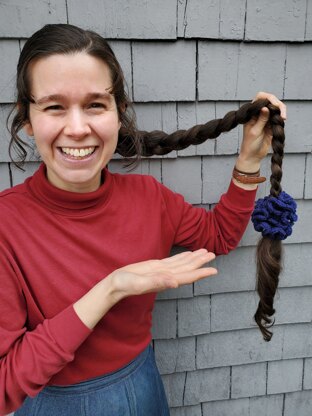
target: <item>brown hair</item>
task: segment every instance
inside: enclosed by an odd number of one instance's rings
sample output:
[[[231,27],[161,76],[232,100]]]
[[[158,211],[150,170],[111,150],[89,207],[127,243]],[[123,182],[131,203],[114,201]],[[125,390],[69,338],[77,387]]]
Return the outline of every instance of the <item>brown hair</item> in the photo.
[[[108,65],[110,72],[112,83],[112,87],[111,92],[114,96],[121,125],[128,133],[127,146],[127,150],[138,155],[141,153],[140,142],[135,126],[135,118],[131,103],[125,91],[125,83],[122,70],[112,50],[106,40],[96,33],[89,30],[84,30],[75,26],[67,24],[49,24],[36,32],[28,39],[23,48],[17,66],[17,74],[16,87],[17,91],[16,104],[10,113],[7,120],[7,126],[11,135],[11,139],[9,145],[9,154],[12,161],[17,167],[22,167],[27,155],[26,147],[31,147],[19,137],[18,133],[25,125],[29,120],[29,104],[34,101],[31,92],[29,66],[32,61],[57,54],[70,54],[84,52],[100,59]],[[13,151],[18,155],[17,161],[13,156]],[[8,122],[13,115],[12,123]]]
[[[238,110],[229,112],[221,119],[212,120],[202,125],[197,125],[187,130],[180,130],[168,135],[162,131],[140,132],[142,143],[142,151],[144,156],[163,155],[168,153],[173,150],[181,150],[191,145],[195,145],[203,143],[206,139],[218,137],[221,133],[229,131],[234,128],[239,124],[245,124],[254,117],[258,117],[263,107],[268,107],[270,111],[270,115],[268,123],[272,130],[272,146],[273,152],[271,160],[270,195],[277,197],[281,191],[282,167],[282,163],[284,152],[284,143],[285,139],[284,130],[284,122],[280,114],[280,110],[274,106],[267,100],[259,100],[244,105]],[[277,289],[281,268],[282,248],[281,241],[271,239],[267,237],[262,237],[259,241],[257,248],[257,265],[256,288],[260,299],[254,318],[262,333],[265,340],[268,341],[272,338],[272,332],[267,328],[273,325],[271,317],[275,312],[273,305],[274,296]],[[122,129],[120,132],[119,145],[116,151],[123,156],[133,156],[128,144],[129,136]]]
[[[21,53],[17,69],[17,97],[16,104],[8,118],[7,123],[9,127],[9,117],[15,112],[10,129],[11,139],[9,146],[9,152],[11,159],[18,167],[22,166],[27,156],[26,144],[17,134],[28,121],[29,113],[29,103],[33,102],[30,89],[29,72],[29,64],[34,60],[57,54],[68,54],[80,52],[84,52],[101,59],[108,65],[112,79],[112,91],[114,95],[121,124],[116,152],[125,157],[134,159],[135,163],[140,156],[164,155],[174,150],[181,150],[191,145],[202,144],[206,139],[218,137],[222,132],[226,132],[234,128],[239,124],[247,123],[252,117],[258,117],[261,109],[265,106],[270,109],[270,116],[269,123],[272,129],[273,137],[272,145],[273,151],[271,166],[272,174],[270,195],[277,196],[281,191],[282,165],[284,141],[284,122],[280,115],[279,109],[270,104],[268,100],[259,100],[253,103],[245,104],[238,110],[227,113],[223,118],[210,121],[205,124],[195,126],[187,130],[180,130],[168,135],[161,131],[138,131],[135,127],[135,120],[130,101],[125,92],[124,77],[120,66],[112,50],[106,41],[99,35],[94,32],[66,24],[54,24],[45,26],[28,39]],[[281,242],[264,237],[259,242],[257,250],[257,282],[256,286],[260,300],[255,316],[255,320],[259,327],[265,340],[270,341],[272,334],[268,328],[272,323],[271,317],[274,313],[273,302],[278,283],[278,279],[281,269],[281,257],[282,249]],[[13,149],[18,155],[18,160],[13,160]]]

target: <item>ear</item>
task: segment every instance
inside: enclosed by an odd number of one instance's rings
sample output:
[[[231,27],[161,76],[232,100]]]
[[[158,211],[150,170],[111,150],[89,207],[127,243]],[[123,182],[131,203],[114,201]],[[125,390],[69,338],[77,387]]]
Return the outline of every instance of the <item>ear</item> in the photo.
[[[28,136],[32,136],[34,135],[32,126],[30,122],[27,122],[24,126],[23,128],[26,133]]]

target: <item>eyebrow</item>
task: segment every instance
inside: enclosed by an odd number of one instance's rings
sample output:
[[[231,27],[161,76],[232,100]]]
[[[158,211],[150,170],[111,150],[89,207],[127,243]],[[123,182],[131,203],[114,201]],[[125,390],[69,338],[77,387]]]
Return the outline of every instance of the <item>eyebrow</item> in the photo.
[[[66,100],[66,96],[61,94],[50,94],[52,95],[43,96],[34,102],[38,105],[43,104],[52,101],[61,101]],[[88,101],[96,99],[110,99],[110,101],[113,97],[113,94],[112,94],[108,92],[103,93],[97,92],[93,92],[95,93],[88,93],[85,98],[86,101]]]

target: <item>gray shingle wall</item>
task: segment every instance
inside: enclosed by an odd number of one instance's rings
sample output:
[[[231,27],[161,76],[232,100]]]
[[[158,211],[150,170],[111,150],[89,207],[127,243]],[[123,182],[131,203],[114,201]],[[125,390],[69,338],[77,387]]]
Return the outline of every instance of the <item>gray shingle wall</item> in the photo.
[[[124,69],[130,96],[134,99],[139,127],[143,129],[162,129],[168,132],[219,117],[253,97],[258,90],[270,91],[284,100],[288,106],[283,187],[296,198],[300,217],[292,235],[284,244],[284,268],[276,301],[276,324],[272,341],[265,344],[252,320],[257,301],[254,289],[255,266],[254,261],[255,246],[259,237],[249,225],[238,249],[214,262],[220,273],[216,277],[160,294],[155,308],[153,334],[156,357],[162,374],[173,416],[263,416],[310,416],[312,411],[312,329],[311,325],[312,213],[312,86],[311,79],[312,1],[308,0],[233,0],[134,0],[128,1],[88,0],[19,1],[1,0],[0,5],[0,53],[3,57],[0,78],[0,188],[4,189],[22,181],[37,168],[35,156],[29,158],[25,174],[11,166],[7,151],[8,134],[5,130],[5,120],[14,97],[13,83],[18,52],[25,38],[46,23],[71,23],[96,30],[109,39]],[[240,127],[220,138],[182,151],[144,161],[135,171],[151,174],[174,190],[183,193],[189,202],[211,208],[227,188],[242,134]],[[122,161],[117,157],[110,164],[111,171],[121,171]],[[263,163],[262,173],[270,175],[270,164],[268,157]],[[258,196],[264,196],[269,190],[268,182],[259,188]]]

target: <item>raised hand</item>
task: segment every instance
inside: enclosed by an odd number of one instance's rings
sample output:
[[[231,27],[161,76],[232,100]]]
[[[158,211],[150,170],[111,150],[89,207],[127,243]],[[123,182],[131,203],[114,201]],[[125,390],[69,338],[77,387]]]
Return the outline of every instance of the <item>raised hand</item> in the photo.
[[[261,111],[259,117],[250,121],[244,125],[244,131],[243,138],[238,158],[235,166],[240,170],[247,172],[254,172],[259,169],[261,160],[266,156],[270,149],[272,140],[272,134],[271,130],[267,124],[269,117],[269,110],[265,106]],[[267,99],[274,105],[279,108],[283,119],[286,119],[286,106],[277,97],[272,94],[264,92],[259,92],[256,96],[253,101],[260,99]]]

